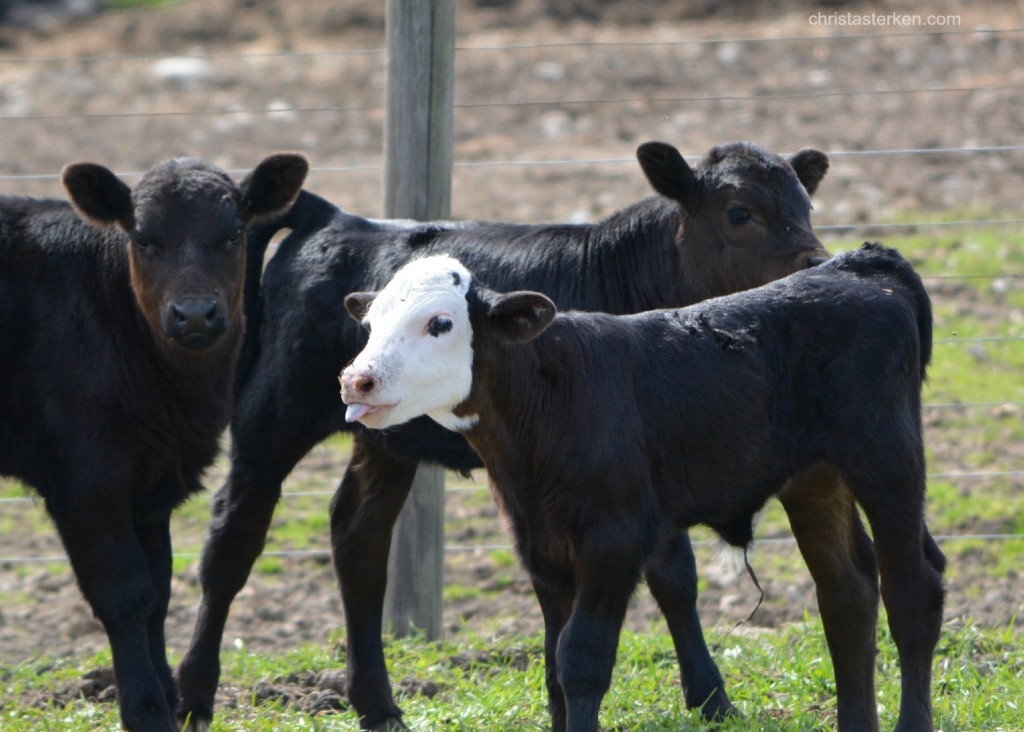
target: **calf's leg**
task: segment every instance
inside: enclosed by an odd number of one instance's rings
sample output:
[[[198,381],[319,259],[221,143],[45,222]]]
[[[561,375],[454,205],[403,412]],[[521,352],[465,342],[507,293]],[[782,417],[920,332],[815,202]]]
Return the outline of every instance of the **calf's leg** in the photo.
[[[172,707],[168,705],[168,693],[151,657],[150,619],[159,600],[150,571],[148,558],[140,543],[128,510],[119,512],[117,507],[104,506],[102,518],[86,513],[63,510],[62,506],[51,511],[83,594],[105,629],[111,646],[122,724],[129,732],[177,732]],[[98,495],[95,491],[83,495]]]
[[[383,607],[392,530],[414,480],[416,465],[395,460],[379,450],[371,440],[357,434],[353,444],[352,456],[344,477],[331,502],[331,535],[334,564],[342,595],[347,633],[347,679],[349,700],[359,716],[362,729],[375,730],[404,729],[401,710],[394,701],[383,651],[382,632]]]
[[[878,729],[874,680],[874,669],[878,599],[877,571],[871,543],[858,516],[853,496],[834,470],[823,466],[791,481],[779,496],[786,511],[800,550],[814,579],[824,631],[834,666],[837,694],[837,725],[842,732],[858,732]]]
[[[629,541],[630,531],[619,526],[607,530],[595,529],[576,547],[575,570],[577,578],[577,589],[575,606],[560,636],[557,646],[557,676],[565,697],[567,713],[566,728],[567,732],[597,732],[600,704],[610,685],[619,637],[629,599],[638,581],[643,562],[638,541]]]
[[[739,715],[728,698],[720,672],[709,652],[705,641],[696,604],[697,594],[697,577],[695,560],[688,534],[682,531],[669,531],[661,540],[656,551],[645,567],[645,576],[650,590],[666,619],[676,651],[687,708],[699,708],[703,717],[709,721],[721,719],[728,714]]]
[[[946,562],[923,522],[924,469],[907,475],[905,480],[888,483],[878,481],[858,492],[858,498],[872,526],[881,577],[881,590],[891,632],[899,654],[901,671],[901,702],[896,732],[930,732],[934,729],[931,701],[931,672],[934,653],[941,630],[944,594],[941,575]]]
[[[545,635],[545,680],[548,697],[548,705],[552,723],[552,732],[564,732],[567,724],[567,716],[565,696],[558,678],[557,650],[560,636],[572,612],[574,591],[572,587],[556,587],[533,576],[533,585],[543,614]]]
[[[172,549],[168,517],[156,522],[137,527],[137,534],[148,561],[149,571],[155,594],[148,620],[148,635],[150,656],[157,674],[163,686],[170,710],[175,710],[178,702],[178,693],[174,678],[166,657],[165,625],[170,598],[172,569]]]
[[[278,410],[285,407],[268,403],[265,408],[240,411],[232,430],[232,464],[227,480],[214,497],[213,512],[200,562],[201,595],[191,641],[177,671],[181,701],[178,713],[180,719],[189,721],[189,731],[194,732],[209,729],[220,672],[220,646],[232,601],[245,584],[256,560],[262,552],[284,479],[303,455],[331,431],[326,419],[296,408],[293,413],[282,415]]]

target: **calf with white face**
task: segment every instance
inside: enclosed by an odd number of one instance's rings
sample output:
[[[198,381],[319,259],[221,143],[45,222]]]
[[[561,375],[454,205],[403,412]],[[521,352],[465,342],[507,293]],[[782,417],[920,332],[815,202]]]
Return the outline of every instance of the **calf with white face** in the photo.
[[[346,298],[346,308],[371,331],[366,348],[339,377],[348,418],[375,429],[390,427],[424,414],[464,435],[486,465],[497,500],[510,519],[518,552],[529,571],[545,620],[546,683],[555,731],[595,732],[601,700],[609,686],[622,619],[645,564],[670,533],[703,522],[733,546],[747,546],[752,538],[752,519],[770,497],[779,497],[817,587],[819,607],[835,671],[839,730],[878,730],[874,677],[878,599],[884,598],[903,676],[898,730],[931,730],[930,668],[941,625],[943,557],[924,523],[925,464],[920,413],[921,388],[931,350],[931,307],[920,278],[895,250],[867,246],[760,288],[684,308],[623,316],[572,311],[555,317],[555,307],[545,295],[526,291],[499,294],[477,286],[461,263],[446,255],[412,261],[377,295],[359,292]],[[873,541],[865,531],[857,506],[872,524]]]
[[[468,396],[472,379],[472,330],[469,321],[466,297],[472,276],[459,261],[449,257],[433,257],[414,261],[400,271],[379,296],[355,293],[347,298],[346,305],[370,333],[369,342],[342,377],[347,402],[346,421],[359,421],[372,429],[401,424],[422,415],[428,415],[446,428],[457,430],[470,426],[473,419],[455,416],[452,409]]]

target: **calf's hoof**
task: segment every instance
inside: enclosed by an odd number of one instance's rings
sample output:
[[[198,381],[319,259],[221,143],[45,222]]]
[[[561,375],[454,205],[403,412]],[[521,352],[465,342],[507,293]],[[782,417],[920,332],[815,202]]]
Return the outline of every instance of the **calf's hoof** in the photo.
[[[211,726],[210,720],[198,719],[194,719],[190,717],[182,722],[181,732],[210,732]]]
[[[726,718],[739,719],[743,717],[742,713],[732,704],[724,692],[719,691],[714,694],[698,708],[703,719],[709,722],[723,722]]]

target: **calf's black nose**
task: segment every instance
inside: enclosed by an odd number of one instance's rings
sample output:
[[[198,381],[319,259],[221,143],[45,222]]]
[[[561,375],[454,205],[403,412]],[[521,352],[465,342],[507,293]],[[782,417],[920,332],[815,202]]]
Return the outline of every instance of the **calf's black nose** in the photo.
[[[808,257],[805,261],[805,268],[810,269],[818,266],[826,262],[828,258],[824,256],[814,256]]]
[[[192,350],[201,350],[208,347],[215,339],[226,331],[226,319],[224,309],[220,301],[214,298],[188,297],[172,302],[169,306],[165,326],[166,335]]]

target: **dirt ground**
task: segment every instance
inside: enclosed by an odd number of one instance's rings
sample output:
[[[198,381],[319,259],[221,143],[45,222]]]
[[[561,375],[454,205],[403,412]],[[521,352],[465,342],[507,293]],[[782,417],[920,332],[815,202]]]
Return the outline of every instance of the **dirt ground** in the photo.
[[[527,221],[596,219],[649,193],[632,153],[645,139],[671,140],[692,160],[717,142],[749,138],[781,152],[812,145],[832,152],[832,167],[816,197],[814,219],[818,227],[927,219],[948,210],[999,219],[1020,217],[1024,151],[966,152],[964,148],[1019,146],[1024,125],[1024,47],[1019,33],[989,32],[907,35],[908,29],[876,26],[838,29],[861,37],[823,40],[832,31],[809,22],[814,13],[836,13],[831,3],[807,3],[779,16],[760,3],[618,1],[462,0],[458,18],[453,216]],[[129,174],[174,155],[199,155],[241,173],[273,149],[302,149],[313,159],[309,187],[355,213],[380,215],[384,69],[382,4],[373,0],[209,0],[142,14],[119,13],[23,28],[0,27],[0,183],[7,193],[61,196],[55,175],[67,161],[88,158]],[[287,559],[280,574],[254,575],[234,605],[224,643],[266,652],[323,642],[343,625],[341,608],[330,563],[319,559]],[[96,651],[107,644],[68,573],[0,561],[0,662]],[[522,572],[498,566],[489,552],[450,554],[447,581],[497,592],[445,604],[446,632],[513,633],[539,630],[541,617]],[[967,555],[950,586],[946,616],[1004,626],[1024,609],[1020,573],[991,577]],[[799,619],[815,606],[813,587],[805,572],[773,577],[774,557],[796,555],[793,545],[764,543],[757,569],[766,600],[749,625],[766,626]],[[703,545],[698,551],[704,588],[699,602],[707,625],[729,627],[748,616],[759,596],[749,579],[724,568]],[[845,5],[859,13],[896,7],[922,13],[960,12],[959,30],[1021,27],[1024,13],[1017,3],[932,3],[925,7],[906,2],[888,6]],[[454,493],[447,512],[459,527],[448,539],[454,545],[508,543],[491,503]],[[180,654],[187,644],[198,588],[195,565],[175,579],[167,646]],[[297,468],[288,485],[334,487],[344,468],[344,456],[318,448]],[[928,424],[935,471],[967,470],[960,444],[934,415]],[[54,535],[0,534],[0,557],[61,555]],[[635,629],[658,627],[658,611],[642,590],[628,619]],[[998,464],[1019,468],[1024,450],[1017,444],[988,445]],[[1006,532],[1006,526],[963,526],[963,532]],[[938,295],[970,298],[950,284]],[[40,508],[2,504],[2,514]],[[1008,407],[1007,420],[1024,417],[1020,408]],[[210,475],[209,488],[219,485],[222,467]],[[88,688],[102,694],[103,679]]]

